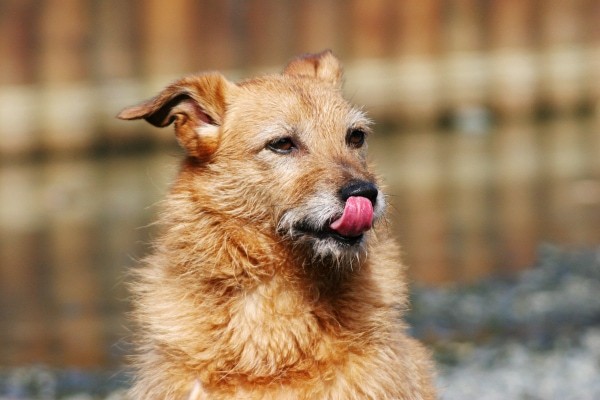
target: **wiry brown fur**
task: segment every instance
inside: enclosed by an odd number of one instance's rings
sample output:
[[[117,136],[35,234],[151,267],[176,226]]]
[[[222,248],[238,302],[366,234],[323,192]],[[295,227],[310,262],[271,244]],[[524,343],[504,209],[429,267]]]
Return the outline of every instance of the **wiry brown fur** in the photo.
[[[377,181],[365,162],[364,149],[350,148],[344,139],[350,126],[367,132],[369,121],[340,96],[341,67],[330,51],[293,60],[282,75],[264,76],[235,85],[216,73],[185,78],[168,87],[154,99],[121,112],[121,119],[143,118],[160,127],[175,121],[176,136],[188,154],[166,200],[161,222],[165,231],[155,244],[154,252],[137,271],[134,283],[135,316],[140,325],[139,350],[134,365],[138,372],[130,395],[136,399],[296,399],[433,399],[435,395],[431,379],[429,354],[418,343],[406,335],[401,315],[406,308],[406,290],[397,248],[381,224],[365,234],[359,245],[344,246],[307,238],[294,231],[294,224],[301,217],[316,223],[343,210],[336,193],[350,180]],[[281,136],[291,136],[301,145],[291,154],[276,154],[265,144]],[[384,203],[382,194],[375,208],[376,219],[381,219]]]

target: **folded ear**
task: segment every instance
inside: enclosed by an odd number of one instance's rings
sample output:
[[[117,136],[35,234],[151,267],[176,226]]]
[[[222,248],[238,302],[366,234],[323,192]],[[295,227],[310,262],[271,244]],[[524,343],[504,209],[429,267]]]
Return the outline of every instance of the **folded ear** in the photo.
[[[330,83],[336,86],[341,86],[343,71],[341,63],[333,54],[331,50],[327,50],[316,54],[305,54],[291,61],[285,68],[283,73],[288,75],[303,76],[319,79]]]
[[[125,120],[144,119],[153,125],[159,127],[165,127],[174,122],[177,140],[190,156],[206,160],[217,148],[220,136],[220,129],[226,109],[226,100],[229,93],[236,86],[217,73],[211,73],[203,75],[186,77],[170,85],[155,97],[138,105],[129,107],[120,112],[117,117]]]

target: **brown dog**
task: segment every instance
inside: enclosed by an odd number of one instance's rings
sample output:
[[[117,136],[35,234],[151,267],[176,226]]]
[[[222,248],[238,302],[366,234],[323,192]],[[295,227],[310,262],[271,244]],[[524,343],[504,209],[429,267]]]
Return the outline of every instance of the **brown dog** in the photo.
[[[398,261],[398,250],[381,225],[370,229],[384,214],[385,200],[365,159],[365,140],[370,131],[368,118],[341,97],[341,66],[330,51],[294,59],[281,75],[264,76],[235,84],[216,73],[187,77],[171,85],[153,99],[120,112],[120,119],[144,119],[161,128],[174,122],[176,136],[187,155],[166,202],[161,221],[165,229],[133,285],[136,298],[135,315],[141,327],[136,380],[130,394],[136,399],[317,399],[433,399],[435,395],[430,375],[431,363],[428,353],[414,340],[408,337],[400,315],[407,305],[402,265]]]

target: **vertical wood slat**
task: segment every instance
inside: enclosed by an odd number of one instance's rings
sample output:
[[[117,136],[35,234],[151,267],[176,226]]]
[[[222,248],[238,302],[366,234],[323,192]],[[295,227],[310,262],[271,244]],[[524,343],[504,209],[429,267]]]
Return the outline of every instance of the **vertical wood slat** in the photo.
[[[232,70],[239,69],[241,65],[241,57],[242,37],[240,32],[239,23],[245,17],[240,12],[239,8],[235,1],[228,0],[222,1],[204,1],[196,2],[194,10],[197,15],[192,15],[193,45],[192,51],[193,55],[193,70]]]
[[[599,114],[600,104],[600,24],[597,22],[600,21],[600,2],[595,0],[589,0],[584,11],[583,29],[583,40],[587,48],[585,61],[587,68],[585,79],[585,94],[589,102],[596,106],[596,113]]]
[[[488,11],[490,44],[490,105],[504,118],[520,118],[533,115],[538,93],[537,60],[534,54],[536,23],[536,11],[531,1],[511,0],[493,0]]]
[[[401,140],[396,159],[402,161],[395,167],[398,172],[402,171],[404,189],[400,203],[404,210],[405,220],[399,221],[405,232],[406,244],[412,251],[407,253],[411,275],[416,281],[437,284],[451,282],[457,278],[452,268],[453,264],[447,245],[447,238],[449,234],[449,214],[445,206],[445,199],[444,170],[442,148],[444,142],[434,133],[427,131],[421,131],[408,134]]]
[[[585,65],[584,54],[580,45],[583,38],[583,5],[585,0],[575,0],[567,2],[559,0],[550,0],[541,3],[541,54],[540,83],[542,99],[550,109],[560,112],[572,112],[579,106],[580,96],[585,85],[583,79],[585,75]]]
[[[102,319],[103,344],[107,354],[107,362],[111,365],[117,365],[122,362],[122,356],[128,353],[127,345],[130,338],[130,321],[125,321],[123,317],[124,312],[129,310],[129,302],[130,294],[126,287],[126,282],[131,270],[149,250],[149,246],[146,226],[154,220],[152,213],[157,211],[152,205],[161,197],[156,194],[149,197],[149,193],[154,193],[149,187],[158,186],[164,188],[164,182],[159,183],[149,171],[153,164],[150,157],[131,157],[112,159],[103,164],[99,193],[102,199],[101,214],[95,219],[99,224],[99,242],[97,246],[103,257],[97,280],[101,297],[97,302],[102,305],[98,312]]]
[[[191,45],[194,39],[191,35],[192,27],[195,22],[189,11],[194,8],[194,0],[177,0],[166,2],[159,0],[148,0],[140,10],[143,14],[141,25],[143,42],[142,44],[144,61],[143,68],[145,75],[150,78],[160,78],[175,76],[190,72],[192,52]]]
[[[484,47],[483,37],[484,33],[482,21],[482,7],[481,2],[474,0],[459,0],[452,2],[447,2],[442,12],[446,17],[443,23],[442,34],[444,38],[443,49],[445,56],[442,62],[442,91],[446,108],[459,113],[474,106],[485,104],[487,98],[488,72],[486,61],[482,56],[482,51]]]
[[[448,236],[459,245],[454,247],[456,253],[455,258],[457,267],[455,277],[462,281],[475,281],[489,275],[492,271],[494,264],[492,258],[494,244],[489,235],[489,215],[487,199],[490,179],[490,167],[489,159],[485,156],[489,137],[478,135],[459,134],[454,135],[449,152],[451,156],[449,163],[450,179],[452,191],[448,200],[450,209],[453,226]]]
[[[545,148],[546,162],[543,169],[544,173],[543,178],[547,183],[545,187],[544,200],[549,218],[544,231],[554,233],[554,240],[566,244],[572,244],[581,243],[580,235],[589,221],[581,218],[582,211],[576,188],[577,182],[585,169],[585,158],[580,156],[584,143],[581,132],[581,127],[573,117],[549,122],[544,128],[544,135],[542,144]]]
[[[40,6],[40,17],[37,28],[40,42],[38,74],[42,83],[47,85],[58,84],[65,84],[82,81],[90,76],[89,44],[91,39],[90,30],[92,18],[90,14],[89,1],[85,0],[44,0]]]
[[[44,203],[48,208],[45,212],[48,217],[48,257],[51,270],[49,282],[55,316],[53,333],[57,351],[54,355],[53,363],[65,366],[74,365],[89,367],[106,363],[106,352],[100,302],[101,297],[98,275],[101,271],[97,265],[97,249],[98,229],[95,224],[97,218],[99,197],[95,191],[97,178],[94,166],[84,161],[61,161],[47,165],[44,172]]]
[[[140,37],[137,27],[141,18],[136,2],[130,1],[125,2],[118,0],[106,0],[93,3],[94,42],[93,51],[93,57],[95,61],[93,68],[93,80],[97,86],[94,94],[97,99],[95,110],[95,128],[101,132],[101,142],[110,147],[143,139],[143,134],[135,124],[128,124],[115,118],[118,109],[115,105],[122,105],[136,101],[140,101],[145,95],[138,86],[130,84],[142,73],[140,62],[141,58]],[[128,97],[126,101],[121,101],[121,97]]]
[[[484,10],[481,2],[474,0],[458,0],[445,3],[442,12],[445,17],[443,21],[442,33],[443,37],[443,50],[447,52],[457,52],[461,53],[478,51],[483,49],[482,11]]]
[[[34,39],[32,30],[28,29],[32,21],[34,21],[36,2],[32,0],[4,0],[0,6],[0,58],[2,61],[0,64],[0,85],[32,84],[35,80],[35,73],[34,69],[35,61],[33,58]]]
[[[350,32],[352,56],[355,58],[382,58],[387,55],[391,46],[388,34],[391,20],[389,10],[392,3],[388,0],[373,0],[367,1],[353,0],[347,4],[350,8],[351,23],[347,25],[351,27]]]
[[[324,49],[331,49],[337,54],[343,57],[349,53],[347,46],[348,46],[345,34],[350,34],[349,29],[340,29],[340,27],[348,23],[348,14],[347,7],[338,0],[323,0],[319,1],[307,0],[292,1],[293,27],[293,34],[291,39],[293,42],[291,46],[293,54],[302,54],[312,52],[320,51]]]
[[[35,137],[36,125],[35,116],[32,116],[33,106],[36,101],[36,91],[30,88],[36,83],[35,69],[36,61],[34,52],[35,42],[33,30],[29,29],[31,21],[35,21],[36,7],[37,2],[29,0],[8,0],[0,4],[0,61],[0,115],[0,155],[19,157],[32,151],[38,144]]]
[[[494,132],[492,156],[494,163],[495,188],[493,206],[494,223],[498,228],[498,247],[496,265],[499,274],[509,274],[534,265],[536,253],[536,247],[540,236],[538,220],[541,216],[536,183],[539,179],[540,161],[535,127],[528,123],[520,121],[516,121],[500,128]]]
[[[41,141],[44,148],[51,151],[62,152],[90,148],[95,139],[93,126],[94,100],[91,87],[85,83],[90,77],[90,31],[92,17],[89,1],[73,0],[45,0],[40,7],[40,17],[38,29],[39,43],[39,53],[38,74],[42,90],[39,96],[41,106],[40,115],[40,126],[43,127]]]
[[[600,115],[590,119],[585,126],[585,138],[583,141],[584,154],[582,158],[585,160],[585,172],[581,177],[583,180],[579,188],[580,203],[584,209],[584,216],[587,228],[586,235],[586,242],[591,244],[592,246],[600,243],[600,210],[598,206],[600,203],[600,156],[600,133]]]
[[[139,47],[140,38],[136,28],[140,20],[139,9],[134,2],[124,2],[117,0],[104,0],[99,2],[94,2],[92,9],[93,13],[94,39],[94,53],[93,78],[99,81],[133,79],[142,71],[138,61],[141,55]]]
[[[440,56],[441,44],[440,28],[441,18],[441,2],[434,0],[406,0],[395,3],[395,11],[392,41],[393,45],[392,53],[393,57],[398,59],[398,67],[395,73],[398,79],[398,83],[394,90],[395,94],[389,107],[394,109],[395,117],[399,117],[414,125],[434,124],[436,120],[436,114],[440,107],[440,73],[437,60]]]
[[[34,363],[50,358],[52,345],[51,325],[50,321],[52,314],[45,295],[46,283],[39,274],[39,235],[35,232],[13,231],[0,233],[0,281],[0,313],[2,320],[0,324],[3,347],[0,351],[0,359],[3,363],[16,364]]]
[[[51,350],[51,339],[49,326],[50,312],[45,292],[46,284],[40,263],[43,259],[44,252],[39,240],[42,216],[40,211],[38,175],[35,167],[18,165],[0,168],[0,243],[0,336],[2,345],[0,351],[0,364],[18,364],[38,362],[40,358],[47,359]]]
[[[39,131],[45,128],[40,126],[38,111],[39,92],[36,87],[32,85],[24,86],[11,86],[0,87],[0,126],[0,158],[7,158],[18,159],[27,155],[33,152],[41,147],[38,135]]]
[[[245,64],[251,66],[261,68],[274,66],[281,63],[283,59],[288,59],[284,55],[289,46],[290,33],[288,30],[290,23],[290,8],[288,3],[277,0],[252,0],[245,2],[245,40],[244,46],[245,50]]]

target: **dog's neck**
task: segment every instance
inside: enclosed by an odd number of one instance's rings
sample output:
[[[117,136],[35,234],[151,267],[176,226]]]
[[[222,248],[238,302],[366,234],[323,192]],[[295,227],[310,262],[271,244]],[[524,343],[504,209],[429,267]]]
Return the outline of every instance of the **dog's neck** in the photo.
[[[157,286],[173,283],[175,287],[168,293],[176,293],[171,302],[150,318],[163,318],[158,312],[168,313],[175,333],[158,333],[154,339],[176,349],[185,359],[183,365],[193,365],[203,382],[226,379],[235,380],[272,380],[283,371],[289,375],[319,374],[319,359],[342,359],[352,352],[364,351],[382,330],[382,322],[371,319],[371,315],[381,316],[389,307],[383,303],[378,284],[371,275],[368,261],[345,271],[336,263],[304,257],[300,258],[292,252],[281,250],[287,244],[273,234],[217,213],[204,211],[196,199],[185,198],[183,193],[175,193],[169,201],[168,219],[164,220],[169,233],[162,242],[158,254],[163,258],[153,264],[167,266],[161,273],[160,280],[150,283]],[[192,331],[179,332],[176,325],[179,318],[197,321]],[[201,237],[197,232],[211,232],[219,236]],[[229,315],[228,320],[222,320],[222,315]],[[348,342],[358,348],[349,349]],[[220,226],[211,231],[210,226]]]

